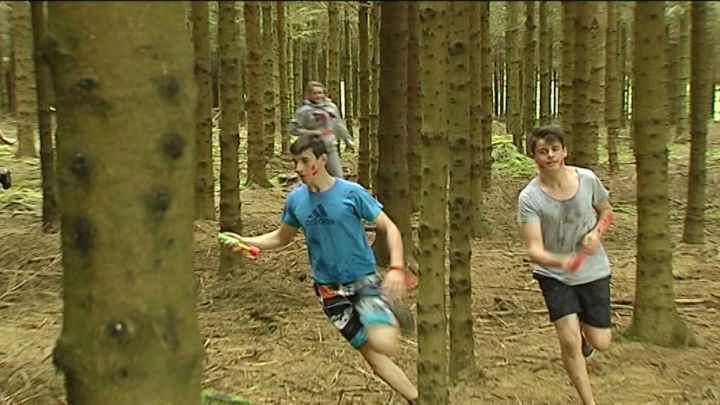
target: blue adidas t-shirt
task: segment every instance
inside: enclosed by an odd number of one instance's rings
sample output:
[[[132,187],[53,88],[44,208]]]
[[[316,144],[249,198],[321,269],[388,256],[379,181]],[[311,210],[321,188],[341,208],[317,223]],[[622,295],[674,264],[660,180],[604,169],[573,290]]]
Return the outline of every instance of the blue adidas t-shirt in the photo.
[[[324,284],[351,283],[361,276],[376,273],[376,262],[364,229],[363,220],[374,221],[382,210],[382,205],[361,185],[335,177],[335,182],[331,188],[322,192],[313,192],[304,184],[297,187],[289,193],[282,216],[283,223],[296,228],[301,228],[305,235],[313,278],[317,283]]]

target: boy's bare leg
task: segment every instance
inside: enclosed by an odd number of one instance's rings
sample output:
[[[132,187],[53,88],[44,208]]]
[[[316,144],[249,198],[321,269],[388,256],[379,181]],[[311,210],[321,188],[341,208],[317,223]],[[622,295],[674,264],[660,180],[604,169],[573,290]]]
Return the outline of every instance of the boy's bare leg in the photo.
[[[588,342],[596,349],[600,351],[604,351],[608,349],[610,345],[612,337],[611,329],[607,328],[599,328],[595,327],[582,323],[581,324],[582,332]]]
[[[418,396],[418,390],[405,374],[388,356],[396,354],[397,348],[398,329],[393,326],[375,326],[367,329],[368,335],[368,341],[360,350],[361,353],[377,375],[383,380],[392,388],[405,398],[410,401],[416,400]]]
[[[582,353],[581,344],[581,334],[580,325],[577,314],[570,314],[555,321],[555,327],[561,350],[561,356],[563,363],[572,383],[585,405],[595,405],[586,367],[585,359]]]

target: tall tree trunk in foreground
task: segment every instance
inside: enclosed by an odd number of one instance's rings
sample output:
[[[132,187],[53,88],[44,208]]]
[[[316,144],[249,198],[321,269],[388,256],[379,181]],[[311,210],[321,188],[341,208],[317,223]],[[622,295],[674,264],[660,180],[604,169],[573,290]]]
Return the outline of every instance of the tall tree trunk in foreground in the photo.
[[[446,405],[449,401],[447,353],[447,327],[445,285],[445,253],[447,221],[448,149],[446,104],[447,90],[447,2],[422,1],[420,5],[421,46],[420,50],[422,110],[423,119],[421,137],[423,145],[422,153],[423,177],[420,210],[421,222],[419,232],[420,268],[418,298],[418,355],[417,368],[420,404]]]
[[[49,2],[48,33],[50,37],[44,50],[50,61],[58,108],[57,151],[63,273],[64,313],[62,331],[53,354],[54,365],[64,373],[68,404],[178,404],[199,401],[203,353],[200,339],[192,261],[193,219],[193,188],[195,149],[193,121],[197,91],[193,78],[192,44],[185,26],[183,3],[77,2]]]
[[[669,129],[667,123],[669,106],[665,83],[668,64],[664,47],[666,45],[663,2],[637,2],[635,12],[635,51],[634,62],[633,117],[637,182],[637,205],[638,209],[635,305],[630,333],[642,339],[663,346],[682,346],[687,344],[691,337],[689,328],[679,317],[674,299],[672,267],[672,243],[670,229],[668,158]]]

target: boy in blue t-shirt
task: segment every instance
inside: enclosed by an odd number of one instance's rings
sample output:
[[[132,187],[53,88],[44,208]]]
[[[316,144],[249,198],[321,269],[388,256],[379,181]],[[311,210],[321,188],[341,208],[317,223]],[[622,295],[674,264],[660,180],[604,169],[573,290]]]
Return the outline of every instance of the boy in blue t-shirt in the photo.
[[[382,205],[361,185],[331,176],[326,169],[328,156],[325,143],[316,136],[301,137],[289,147],[295,164],[295,171],[303,183],[291,191],[287,198],[280,227],[276,230],[259,236],[241,238],[244,243],[256,246],[262,250],[278,248],[289,244],[301,227],[305,235],[316,295],[322,304],[325,314],[351,345],[361,353],[377,375],[411,403],[417,399],[418,391],[406,375],[389,357],[397,352],[398,324],[384,295],[398,299],[405,293],[405,275],[402,236],[396,225],[382,210]],[[386,235],[390,256],[389,270],[383,282],[376,270],[376,262],[364,229],[363,220],[375,223],[379,233]],[[239,247],[232,248],[241,251]]]

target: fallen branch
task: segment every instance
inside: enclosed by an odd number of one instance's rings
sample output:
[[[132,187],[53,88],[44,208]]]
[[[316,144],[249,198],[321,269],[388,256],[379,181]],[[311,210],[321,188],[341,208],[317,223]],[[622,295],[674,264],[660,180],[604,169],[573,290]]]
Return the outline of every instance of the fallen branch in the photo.
[[[678,298],[674,300],[676,305],[694,305],[707,303],[715,301],[713,300],[715,299],[708,297],[704,298]],[[613,300],[611,304],[619,306],[623,305],[633,307],[635,303],[631,300]],[[716,293],[711,294],[715,297],[717,297]]]

